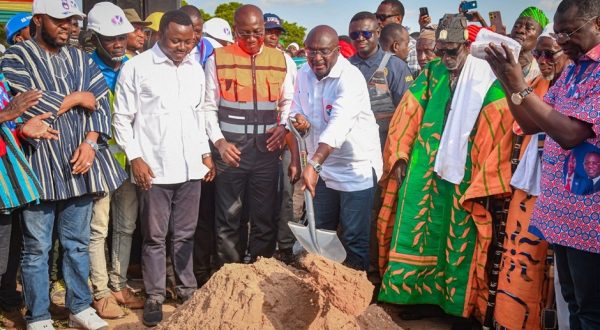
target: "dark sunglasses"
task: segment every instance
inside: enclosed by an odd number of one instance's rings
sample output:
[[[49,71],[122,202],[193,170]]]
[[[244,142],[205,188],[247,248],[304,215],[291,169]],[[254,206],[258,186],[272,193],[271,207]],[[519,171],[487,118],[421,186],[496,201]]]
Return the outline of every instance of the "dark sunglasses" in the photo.
[[[449,49],[440,49],[436,48],[434,49],[434,53],[441,58],[442,58],[446,55],[450,57],[456,57],[460,53],[461,47],[457,47],[459,48]]]
[[[556,55],[557,55],[563,51],[561,50],[555,51],[547,50],[539,51],[534,49],[533,51],[532,49],[532,54],[536,60],[537,59],[543,58],[549,61],[554,62]]]
[[[400,16],[399,14],[385,15],[387,14],[375,14],[376,18],[380,21],[384,21],[388,19],[389,18],[393,17]]]
[[[359,39],[361,35],[367,40],[371,39],[374,33],[374,31],[354,31],[350,33],[349,36],[352,40],[357,40]]]

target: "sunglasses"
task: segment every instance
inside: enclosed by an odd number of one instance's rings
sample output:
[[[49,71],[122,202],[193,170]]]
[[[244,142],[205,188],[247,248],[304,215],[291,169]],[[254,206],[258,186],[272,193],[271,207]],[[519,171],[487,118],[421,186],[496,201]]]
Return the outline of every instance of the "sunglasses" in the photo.
[[[563,51],[561,50],[555,51],[547,50],[539,51],[534,49],[533,51],[532,49],[532,54],[536,60],[537,59],[543,58],[548,61],[553,62],[555,61],[555,57]]]
[[[447,56],[452,57],[456,57],[460,53],[461,47],[457,47],[459,48],[447,49],[442,49],[436,48],[434,49],[434,53],[441,58],[442,58],[447,55]]]
[[[349,36],[352,40],[358,40],[360,37],[362,35],[364,39],[368,40],[372,38],[374,33],[374,31],[354,31],[350,33]]]
[[[387,14],[375,14],[376,18],[380,21],[384,21],[388,19],[389,18],[393,17],[400,16],[399,14],[385,15]]]

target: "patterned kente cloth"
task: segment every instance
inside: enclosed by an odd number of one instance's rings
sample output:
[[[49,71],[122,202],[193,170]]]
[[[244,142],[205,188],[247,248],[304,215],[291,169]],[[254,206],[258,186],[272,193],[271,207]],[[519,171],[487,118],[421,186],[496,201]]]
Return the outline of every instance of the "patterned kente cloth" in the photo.
[[[510,193],[510,154],[512,142],[512,118],[502,89],[497,82],[492,85],[486,94],[479,117],[469,139],[465,174],[462,182],[456,185],[440,179],[433,170],[436,155],[452,98],[448,71],[439,59],[430,62],[403,98],[392,119],[384,153],[384,176],[380,183],[384,190],[384,204],[378,218],[378,239],[380,247],[380,266],[384,273],[379,300],[399,304],[437,304],[451,315],[466,316],[471,314],[478,298],[487,298],[485,266],[492,235],[492,224],[491,215],[478,201],[489,196],[504,196]],[[408,167],[405,179],[398,190],[392,167],[400,159],[408,160]]]

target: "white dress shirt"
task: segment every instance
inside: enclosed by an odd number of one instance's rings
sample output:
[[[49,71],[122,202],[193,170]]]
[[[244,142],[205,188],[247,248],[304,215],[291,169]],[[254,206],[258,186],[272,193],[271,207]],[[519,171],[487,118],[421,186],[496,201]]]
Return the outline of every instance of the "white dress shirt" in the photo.
[[[349,192],[363,190],[373,187],[373,168],[378,178],[381,176],[383,164],[380,147],[378,126],[372,111],[366,82],[360,71],[342,56],[339,56],[336,63],[328,75],[319,81],[308,64],[298,70],[290,116],[298,114],[304,115],[311,124],[309,131],[305,137],[309,160],[313,156],[320,142],[335,148],[323,163],[320,175],[327,187],[336,190]]]
[[[202,178],[208,172],[208,168],[202,164],[202,155],[210,152],[202,105],[204,97],[205,78],[201,65],[189,56],[177,66],[163,53],[157,43],[150,49],[126,62],[119,75],[115,92],[113,123],[116,142],[125,152],[130,160],[140,157],[149,165],[155,175],[152,184],[174,184]]]
[[[207,60],[205,64],[206,86],[206,96],[204,104],[204,110],[206,113],[206,122],[207,132],[210,138],[213,143],[224,138],[219,126],[218,115],[218,108],[221,94],[217,76],[215,60],[212,54]],[[286,59],[287,71],[282,87],[277,109],[281,112],[280,124],[286,124],[289,115],[289,111],[292,100],[294,89],[294,81],[290,72],[292,70]],[[294,64],[293,69],[296,69]],[[260,52],[262,52],[262,47]]]

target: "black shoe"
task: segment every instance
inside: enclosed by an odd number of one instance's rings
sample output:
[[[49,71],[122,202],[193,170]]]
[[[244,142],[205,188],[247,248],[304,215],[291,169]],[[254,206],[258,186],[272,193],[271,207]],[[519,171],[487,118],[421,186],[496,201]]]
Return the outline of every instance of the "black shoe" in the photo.
[[[143,316],[143,324],[148,327],[153,327],[157,325],[161,322],[163,317],[162,310],[162,304],[154,300],[147,299],[144,305]]]
[[[280,249],[275,252],[273,256],[276,259],[282,262],[287,265],[291,264],[295,261],[295,257],[294,257],[292,248],[288,248],[284,249]]]

